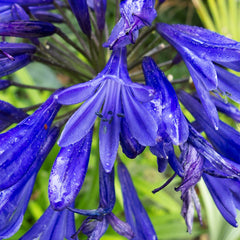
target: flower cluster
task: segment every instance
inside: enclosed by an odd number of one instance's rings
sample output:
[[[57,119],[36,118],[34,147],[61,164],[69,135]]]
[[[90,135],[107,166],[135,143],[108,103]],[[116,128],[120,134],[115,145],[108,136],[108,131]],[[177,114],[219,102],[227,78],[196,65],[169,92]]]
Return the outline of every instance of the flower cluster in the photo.
[[[236,227],[236,209],[240,209],[240,133],[232,127],[219,119],[218,111],[240,123],[240,111],[230,103],[226,102],[227,97],[240,104],[240,78],[228,69],[240,72],[240,43],[201,27],[182,25],[171,25],[164,23],[153,23],[157,16],[158,9],[165,1],[141,0],[123,0],[116,8],[116,26],[111,25],[112,31],[108,33],[107,0],[70,0],[66,1],[44,0],[5,0],[0,2],[0,62],[0,92],[6,92],[13,86],[20,88],[31,88],[51,92],[43,103],[24,108],[16,107],[0,99],[0,239],[6,239],[12,236],[19,230],[31,196],[37,175],[51,150],[57,143],[60,149],[50,173],[48,189],[49,206],[39,220],[20,239],[39,239],[43,240],[78,239],[79,233],[87,235],[88,239],[101,239],[110,224],[115,232],[128,239],[143,240],[154,240],[158,238],[150,219],[138,196],[129,172],[121,155],[133,159],[142,153],[147,146],[157,159],[158,171],[163,173],[169,165],[174,174],[167,183],[177,176],[182,181],[175,189],[181,192],[182,212],[188,231],[192,231],[195,206],[200,222],[202,222],[201,205],[196,188],[197,183],[203,179],[218,209],[228,223]],[[155,50],[159,48],[157,40],[152,51],[146,44],[137,60],[134,55],[144,42],[153,42],[151,34],[160,35],[177,50],[177,61],[171,61],[173,66],[183,59],[197,91],[188,93],[185,80],[175,81],[181,85],[181,90],[176,90],[163,71],[159,68]],[[59,88],[24,85],[15,80],[13,73],[33,62],[42,62],[68,77],[67,84]],[[99,205],[94,209],[79,209],[75,207],[87,173],[89,162],[93,154],[99,159]],[[113,213],[116,200],[114,180],[116,167],[121,188],[125,218],[125,222]],[[74,213],[86,217],[76,231]],[[190,112],[195,119],[192,123],[186,117],[186,112]],[[98,141],[99,152],[91,146]],[[168,184],[165,184],[152,192],[157,192]],[[202,131],[206,133],[208,141],[201,135]],[[185,111],[181,110],[180,102],[184,105]],[[138,64],[143,64],[140,74]]]

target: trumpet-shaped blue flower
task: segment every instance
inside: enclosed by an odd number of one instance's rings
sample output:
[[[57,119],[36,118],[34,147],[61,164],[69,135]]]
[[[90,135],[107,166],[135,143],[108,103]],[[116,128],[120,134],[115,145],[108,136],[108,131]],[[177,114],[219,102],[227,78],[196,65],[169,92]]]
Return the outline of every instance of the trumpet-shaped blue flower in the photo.
[[[78,142],[74,144],[62,148],[59,153],[52,168],[50,177],[49,182],[49,189],[48,187],[49,194],[49,198],[51,206],[56,210],[62,210],[66,207],[70,205],[75,199],[84,181],[88,166],[92,140],[92,129],[83,139]]]
[[[114,50],[105,68],[94,79],[89,82],[73,86],[65,90],[58,95],[58,102],[62,104],[74,104],[85,101],[79,109],[73,115],[66,124],[59,141],[59,145],[64,147],[77,142],[85,136],[92,127],[97,117],[100,117],[99,141],[100,157],[104,168],[107,172],[111,171],[113,165],[115,160],[119,142],[120,124],[123,117],[126,121],[129,129],[133,137],[143,146],[152,145],[156,144],[157,125],[154,119],[142,103],[147,102],[153,98],[153,90],[147,87],[131,82],[127,71],[126,58],[126,48]]]
[[[121,18],[118,23],[114,27],[110,36],[107,42],[103,46],[111,49],[123,47],[127,45],[135,42],[138,36],[138,30],[145,26],[149,26],[157,15],[156,11],[154,8],[154,2],[156,1],[150,0],[125,0],[120,2],[120,10]]]
[[[22,178],[32,165],[36,159],[43,144],[48,135],[51,124],[60,107],[60,106],[56,101],[53,94],[35,113],[25,119],[12,129],[5,133],[0,134],[0,189],[3,190],[10,187],[18,182]]]
[[[53,128],[50,132],[41,149],[34,163],[26,173],[23,178],[14,185],[9,188],[4,190],[0,192],[0,239],[7,238],[13,235],[20,227],[22,223],[24,214],[26,210],[33,188],[35,181],[36,176],[42,164],[55,143],[57,139],[59,132],[59,128]]]
[[[145,240],[156,240],[157,238],[155,231],[149,218],[146,211],[145,210],[138,197],[129,173],[127,169],[121,161],[118,165],[118,172],[119,178],[121,185],[122,193],[124,202],[124,206],[127,223],[130,225],[134,233],[134,237],[131,239],[138,240],[138,239]]]
[[[214,127],[218,129],[218,116],[216,108],[209,95],[209,91],[218,91],[222,94],[224,94],[236,101],[240,101],[239,89],[240,83],[240,78],[233,75],[222,68],[222,66],[228,68],[238,71],[240,71],[239,65],[240,59],[240,43],[208,30],[199,27],[183,25],[170,25],[162,23],[157,24],[157,31],[168,41],[174,46],[181,55],[191,75],[200,99]]]

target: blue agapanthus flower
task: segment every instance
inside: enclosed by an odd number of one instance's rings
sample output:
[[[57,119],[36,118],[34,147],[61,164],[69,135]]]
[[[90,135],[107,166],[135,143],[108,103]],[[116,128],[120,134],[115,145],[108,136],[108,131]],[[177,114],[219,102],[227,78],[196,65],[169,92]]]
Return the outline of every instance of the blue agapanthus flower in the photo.
[[[154,20],[165,18],[165,12],[157,19],[157,15],[164,7],[164,0],[123,0],[117,5],[114,1],[98,0],[1,0],[0,5],[0,177],[0,239],[12,238],[25,240],[32,239],[50,240],[77,239],[84,233],[90,240],[101,239],[111,226],[116,233],[127,239],[144,240],[156,240],[161,233],[156,218],[152,224],[147,212],[150,208],[154,214],[156,208],[164,216],[165,210],[155,201],[142,203],[137,193],[139,185],[151,178],[155,167],[157,174],[173,175],[161,186],[151,192],[156,193],[176,178],[182,179],[174,189],[180,192],[183,203],[181,213],[186,223],[188,232],[192,232],[196,208],[200,223],[204,222],[201,215],[200,194],[197,188],[198,182],[203,179],[219,211],[230,225],[237,227],[236,210],[240,208],[240,156],[240,135],[237,129],[223,122],[228,118],[229,122],[240,121],[240,110],[227,99],[240,102],[240,77],[233,71],[240,71],[240,43],[203,28],[178,24],[172,25],[161,23],[154,24]],[[30,199],[38,204],[43,197],[49,200],[40,204],[46,210],[35,224],[26,229],[24,223],[20,234],[16,232],[21,227]],[[183,77],[180,63],[183,59],[195,85],[189,84],[188,76]],[[152,164],[151,170],[146,176],[140,167],[143,158],[147,159],[145,168]],[[42,191],[44,182],[42,176],[49,176],[48,194]],[[131,173],[139,175],[139,182],[132,178],[125,164],[132,164]],[[159,33],[176,49],[178,53],[164,43]],[[122,202],[117,199],[122,191]],[[58,143],[60,149],[55,144],[59,135]],[[99,191],[95,188],[99,181]],[[144,191],[152,191],[144,186]],[[75,220],[79,229],[75,230]],[[17,72],[26,66],[25,70]],[[157,161],[150,162],[155,157]]]
[[[58,102],[62,104],[75,104],[85,101],[81,107],[76,111],[66,124],[59,141],[59,145],[64,147],[77,142],[83,138],[91,129],[96,119],[100,118],[99,139],[100,158],[104,168],[107,172],[111,171],[115,160],[119,143],[119,137],[121,122],[125,118],[132,136],[141,144],[145,146],[151,145],[155,145],[157,125],[154,119],[147,109],[142,103],[150,101],[153,97],[154,93],[153,89],[147,87],[142,85],[131,82],[127,71],[126,52],[125,48],[120,49],[114,50],[105,68],[92,80],[86,83],[76,85],[65,90],[57,95]]]

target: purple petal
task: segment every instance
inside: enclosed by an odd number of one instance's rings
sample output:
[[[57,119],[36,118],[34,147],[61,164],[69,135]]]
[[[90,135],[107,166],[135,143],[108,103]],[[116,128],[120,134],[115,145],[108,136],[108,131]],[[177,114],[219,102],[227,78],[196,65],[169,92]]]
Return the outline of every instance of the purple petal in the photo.
[[[220,99],[216,97],[211,96],[211,99],[214,103],[217,108],[217,110],[223,113],[228,116],[234,120],[238,122],[240,122],[240,110],[236,107],[230,103],[227,103],[222,100],[224,99]]]
[[[134,187],[130,176],[127,169],[121,161],[118,165],[118,172],[119,178],[121,185],[122,193],[124,202],[124,206],[127,223],[130,225],[134,233],[134,240],[143,239],[150,239],[154,240],[158,238],[157,237],[151,222],[146,212],[137,195],[137,193]]]
[[[185,220],[188,230],[189,234],[190,233],[192,232],[192,228],[194,216],[194,204],[197,210],[200,222],[201,222],[201,208],[199,200],[195,191],[193,187],[183,194],[182,195],[181,197],[183,201],[183,204],[181,213]]]
[[[218,125],[219,121],[217,110],[213,102],[212,101],[208,92],[203,85],[198,79],[198,76],[193,75],[196,73],[192,72],[192,76],[194,80],[195,78],[195,83],[194,83],[200,99],[203,105],[204,109],[206,112],[211,122],[215,129],[218,129]]]
[[[34,162],[40,151],[48,134],[50,126],[60,107],[54,99],[54,95],[52,95],[35,113],[24,120],[14,128],[5,133],[0,135],[0,154],[1,158],[0,165],[0,189],[2,190],[11,186],[21,179],[31,166]]]
[[[1,42],[0,45],[0,49],[5,52],[6,52],[10,55],[18,55],[26,53],[32,54],[35,53],[36,49],[36,47],[30,44],[24,43],[15,43]],[[4,54],[3,57],[5,57]],[[1,53],[0,56],[2,55]]]
[[[131,93],[129,88],[122,88],[122,98],[124,114],[130,131],[133,136],[140,144],[145,146],[150,145],[156,145],[157,125],[155,121],[148,111],[146,110],[144,106],[134,99]]]
[[[90,39],[91,33],[91,25],[90,20],[87,3],[86,0],[68,0],[68,1],[75,16],[84,34],[85,33]]]
[[[155,88],[156,86],[156,90],[160,92],[162,103],[162,115],[163,121],[166,127],[166,131],[172,140],[174,144],[178,145],[183,143],[187,140],[188,136],[188,125],[186,120],[180,108],[178,101],[177,96],[172,86],[162,71],[160,71],[154,61],[150,57],[146,57],[143,61],[143,69],[147,84]]]
[[[19,21],[17,20],[23,21],[21,20],[25,21],[29,21],[30,19],[29,15],[26,12],[21,6],[17,4],[13,4],[12,9],[12,21]]]
[[[62,148],[55,161],[52,169],[49,181],[49,189],[48,187],[49,194],[49,198],[51,206],[56,210],[62,210],[71,204],[75,199],[83,184],[87,170],[90,153],[92,138],[92,131],[90,131],[81,141],[67,147]]]
[[[154,89],[151,88],[151,87],[138,84],[134,83],[133,82],[130,86],[133,94],[136,99],[141,102],[148,102],[154,98],[154,93],[155,93]]]
[[[56,211],[55,211],[50,207],[48,207],[48,208],[41,217],[24,236],[23,236],[18,240],[30,240],[34,239],[45,240],[62,239],[66,238],[69,240],[73,239],[71,237],[74,233],[75,232],[70,233],[69,228],[74,230],[74,226],[72,226],[73,222],[69,221],[71,219],[69,215],[73,215],[73,213],[69,212],[67,209],[60,212]]]
[[[53,3],[53,0],[1,0],[1,3],[4,4],[14,4],[14,3],[18,4],[22,6],[31,6],[44,4],[48,4]]]
[[[104,28],[105,24],[105,15],[107,4],[106,0],[94,0],[94,11],[96,15],[97,23],[99,29],[101,32]]]
[[[180,99],[186,107],[194,117],[198,123],[206,133],[207,134],[210,141],[217,150],[219,152],[224,156],[234,161],[235,162],[240,163],[240,156],[239,152],[240,146],[240,134],[234,129],[228,125],[221,121],[219,123],[219,128],[220,129],[216,130],[209,125],[209,122],[207,117],[206,117],[202,111],[202,105],[195,99],[188,94],[182,91],[179,94]]]
[[[240,77],[237,76],[217,66],[216,67],[217,73],[219,81],[219,82],[218,86],[220,90],[230,98],[239,103],[240,103]]]
[[[106,172],[110,172],[114,164],[116,156],[119,143],[120,122],[121,118],[116,115],[121,112],[121,107],[119,99],[120,99],[120,95],[121,85],[117,84],[110,80],[105,84],[106,92],[105,103],[103,107],[102,113],[103,117],[101,120],[99,131],[99,140],[100,158],[103,166]]]
[[[102,221],[93,220],[93,222],[84,222],[84,225],[82,227],[82,232],[88,236],[89,238],[89,240],[98,240],[103,236],[107,229],[109,224],[105,216]]]
[[[63,131],[59,140],[59,144],[61,147],[65,147],[75,143],[82,139],[90,130],[94,124],[95,121],[97,117],[96,113],[100,111],[102,105],[105,97],[105,89],[102,87],[93,97],[88,99],[72,116],[68,121]]]
[[[0,78],[0,90],[2,90],[8,88],[10,85],[11,87],[11,82],[8,80],[1,80]],[[1,117],[0,118],[2,121]]]
[[[7,189],[0,192],[0,203],[1,201],[0,208],[0,238],[7,238],[11,236],[18,231],[22,223],[24,213],[25,213],[33,188],[35,181],[36,175],[42,164],[55,143],[57,139],[59,133],[59,129],[55,128],[51,130],[46,141],[39,154],[38,159],[34,163],[29,170],[21,180],[17,183],[11,187]]]
[[[11,21],[13,22],[4,23],[0,23],[0,36],[10,36],[26,38],[36,38],[48,36],[54,34],[57,30],[55,26],[50,23],[46,22],[36,21]]]
[[[31,62],[31,55],[27,54],[22,54],[14,57],[14,61],[11,60],[7,58],[0,58],[0,77],[2,77],[10,74],[22,68],[27,65]]]
[[[21,121],[25,118],[28,117],[28,114],[26,113],[21,109],[19,109],[8,103],[0,100],[0,120],[5,121],[7,121],[11,123],[17,123]]]
[[[62,16],[58,14],[44,11],[37,11],[32,14],[40,21],[47,22],[56,23],[60,23],[64,22],[64,20]]]
[[[205,183],[217,207],[221,213],[228,223],[235,227],[237,227],[236,216],[236,210],[232,196],[231,192],[229,188],[231,181],[225,179],[215,178],[211,176],[204,174],[203,177]]]
[[[203,28],[195,26],[181,25],[180,24],[174,25],[170,25],[162,23],[158,23],[157,25],[157,29],[161,35],[162,34],[170,39],[176,43],[185,47],[194,52],[198,56],[203,59],[209,60],[217,62],[232,62],[240,60],[239,51],[240,53],[240,45],[238,42],[219,34]]]
[[[140,145],[136,139],[132,136],[128,127],[125,119],[122,119],[121,123],[120,140],[121,145],[123,153],[129,158],[134,158],[138,155],[142,153],[145,148],[144,146]]]
[[[129,224],[125,222],[124,222],[119,219],[112,213],[111,213],[106,216],[106,217],[108,221],[111,225],[115,232],[116,232],[122,236],[123,236],[128,239],[132,239],[134,236],[134,234]]]
[[[94,94],[94,93],[99,86],[102,81],[102,78],[98,78],[88,82],[75,85],[72,86],[62,91],[57,95],[57,99],[60,104],[68,105],[73,104],[80,103],[84,101]]]

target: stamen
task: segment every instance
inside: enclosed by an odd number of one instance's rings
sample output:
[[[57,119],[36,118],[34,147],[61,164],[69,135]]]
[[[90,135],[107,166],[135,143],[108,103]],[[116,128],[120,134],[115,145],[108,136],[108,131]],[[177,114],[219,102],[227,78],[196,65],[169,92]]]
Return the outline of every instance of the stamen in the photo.
[[[95,113],[99,118],[103,118],[103,115],[99,112],[95,112]]]
[[[6,52],[0,49],[0,53],[2,54],[12,61],[16,60],[15,59],[15,58]]]
[[[117,116],[120,117],[124,118],[126,116],[122,113],[118,113]]]
[[[161,186],[160,187],[153,190],[152,193],[154,193],[154,194],[161,190],[171,183],[172,181],[177,175],[175,172],[174,175],[171,177]]]

